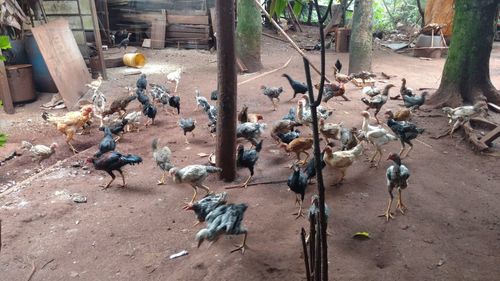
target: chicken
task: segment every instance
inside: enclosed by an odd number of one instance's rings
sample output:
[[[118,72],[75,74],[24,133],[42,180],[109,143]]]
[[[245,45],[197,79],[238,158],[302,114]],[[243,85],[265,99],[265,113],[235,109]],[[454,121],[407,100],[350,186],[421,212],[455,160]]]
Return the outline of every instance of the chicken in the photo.
[[[328,166],[341,172],[341,177],[336,184],[340,184],[345,177],[347,168],[351,166],[358,157],[362,154],[363,150],[363,145],[360,141],[353,149],[349,150],[332,152],[332,148],[330,146],[326,146],[323,151],[324,151],[324,160],[327,165]]]
[[[296,110],[294,107],[291,107],[289,110],[288,114],[282,117],[283,120],[287,120],[296,121],[296,115],[297,117]]]
[[[261,140],[256,144],[255,148],[251,149],[245,150],[243,145],[239,144],[237,148],[237,162],[236,162],[238,167],[244,167],[249,169],[250,173],[250,175],[240,187],[243,188],[247,188],[248,183],[253,176],[254,174],[254,167],[259,158],[259,154],[262,148],[263,140]]]
[[[442,111],[446,114],[449,119],[449,124],[455,122],[452,127],[450,131],[450,136],[453,137],[453,132],[466,122],[471,118],[477,116],[481,114],[487,114],[487,108],[485,108],[485,104],[482,102],[478,102],[471,106],[463,106],[455,108],[445,107],[442,108]]]
[[[142,112],[138,111],[134,111],[127,114],[124,118],[127,122],[125,132],[129,132],[133,129],[137,132],[139,132],[140,121],[141,115],[142,117]]]
[[[418,127],[414,124],[410,122],[406,121],[398,121],[394,120],[394,117],[391,111],[388,111],[387,115],[388,117],[387,124],[400,140],[402,147],[399,153],[400,157],[405,158],[413,148],[413,143],[412,145],[411,140],[415,139],[418,135],[423,133],[424,129]],[[409,144],[410,148],[407,152],[405,156],[403,154],[405,147],[405,143]]]
[[[376,77],[376,75],[372,73],[365,71],[360,71],[362,72],[352,74],[350,75],[354,78],[362,79],[363,85],[365,82],[365,80],[370,80],[368,79]]]
[[[88,90],[92,90],[94,93],[99,90],[100,86],[102,85],[103,77],[99,74],[97,79],[92,81],[90,84],[84,84],[90,89]]]
[[[267,125],[268,124],[262,123],[255,123],[247,122],[238,125],[236,130],[237,138],[243,138],[251,142],[253,146],[257,145],[258,141]]]
[[[261,86],[262,91],[263,89],[263,94],[268,97],[271,101],[273,105],[273,110],[276,111],[277,107],[276,108],[275,98],[278,102],[280,101],[279,97],[282,92],[283,92],[283,88],[281,87],[277,88],[275,87],[271,87]]]
[[[282,143],[288,144],[295,139],[299,137],[300,137],[300,131],[296,129],[295,130],[285,133],[278,133],[277,136]]]
[[[161,147],[163,148],[158,148],[158,140],[156,137],[152,142],[153,158],[155,161],[158,167],[163,171],[161,179],[158,181],[158,185],[162,185],[165,184],[165,178],[167,174],[174,166],[171,162],[171,151],[169,147],[167,146]]]
[[[73,139],[76,132],[80,129],[90,120],[92,111],[92,106],[85,106],[79,111],[67,112],[64,116],[55,116],[45,112],[42,113],[42,118],[46,121],[56,126],[56,128],[58,131],[66,136],[66,142],[70,148],[75,154],[78,152],[71,143]]]
[[[380,157],[375,165],[371,165],[374,167],[378,167],[379,164],[382,157],[382,146],[387,144],[391,141],[396,141],[398,138],[391,134],[385,129],[379,126],[372,126],[368,124],[370,116],[367,111],[363,111],[362,115],[363,117],[363,123],[361,133],[364,138],[375,146],[377,151],[373,155],[370,161],[372,164],[374,161],[376,156],[379,155]]]
[[[307,96],[303,96],[301,100],[298,101],[297,112],[297,122],[301,124],[310,125],[313,123],[312,116],[312,114],[310,106],[309,99]],[[330,111],[326,109],[320,105],[316,108],[317,114],[318,119],[325,119],[325,120],[330,116],[332,115],[333,111]]]
[[[186,118],[188,119],[181,118],[178,123],[179,126],[183,131],[185,138],[185,143],[188,144],[189,144],[189,142],[187,138],[187,132],[191,132],[194,138],[194,132],[193,132],[196,126],[196,120],[194,120],[191,118]]]
[[[404,215],[405,209],[406,211],[406,206],[403,204],[401,191],[407,187],[408,183],[407,181],[410,175],[409,169],[404,165],[401,162],[399,155],[395,153],[391,153],[387,160],[392,160],[393,164],[388,168],[386,172],[387,186],[390,197],[389,201],[388,206],[384,214],[380,215],[381,217],[385,217],[388,222],[390,218],[394,218],[391,212],[390,212],[393,199],[394,198],[393,193],[394,188],[396,188],[398,192],[398,197],[396,209],[400,211]]]
[[[146,94],[144,89],[138,88],[136,90],[136,94],[138,101],[142,104],[140,105],[144,105],[151,102],[149,97]]]
[[[342,127],[342,123],[337,124],[331,123],[325,123],[325,119],[320,119],[319,122],[319,128],[318,126],[319,131],[323,137],[324,137],[326,142],[329,143],[329,139],[341,140],[340,139],[340,132]]]
[[[270,133],[271,137],[279,144],[280,143],[280,139],[277,135],[282,134],[289,132],[293,130],[295,126],[300,126],[302,125],[294,121],[286,120],[279,120],[275,122],[274,122]]]
[[[371,97],[373,97],[379,95],[381,93],[379,88],[371,86],[367,86],[362,88],[362,93]]]
[[[322,100],[323,102],[327,103],[331,98],[336,97],[342,97],[344,100],[349,101],[349,100],[345,95],[345,85],[342,83],[336,84],[338,83],[325,83],[324,86]],[[315,88],[319,90],[319,84],[315,84]]]
[[[194,190],[193,196],[190,202],[192,204],[195,199],[197,194],[198,188],[202,188],[209,194],[211,193],[210,188],[203,183],[210,173],[217,173],[222,171],[222,169],[217,167],[208,166],[202,165],[189,165],[183,168],[174,167],[169,170],[169,174],[173,177],[174,183],[180,184],[181,183],[187,183],[191,185]]]
[[[406,108],[403,108],[393,113],[392,110],[388,109],[385,113],[387,115],[391,114],[392,115],[394,120],[399,121],[407,121],[411,119],[412,114],[410,109]]]
[[[339,72],[340,72],[342,68],[342,64],[338,58],[335,63],[334,68]]]
[[[405,107],[413,109],[417,109],[425,103],[426,97],[428,94],[428,92],[426,91],[419,96],[403,96],[404,103]]]
[[[195,91],[195,97],[197,105],[196,109],[195,111],[199,109],[201,106],[201,108],[205,108],[208,103],[208,101],[205,97],[201,96],[201,94],[199,90],[197,88]]]
[[[261,120],[263,120],[263,116],[261,114],[249,113],[248,112],[248,107],[245,105],[244,104],[241,110],[238,114],[237,118],[240,123],[244,123],[249,122],[256,123]]]
[[[369,100],[363,97],[361,101],[367,105],[366,111],[367,110],[371,108],[375,109],[375,113],[374,116],[377,121],[378,125],[380,122],[377,116],[377,115],[383,106],[387,101],[390,88],[394,87],[394,85],[393,84],[390,84],[386,85],[382,93],[382,94],[371,97]]]
[[[21,145],[21,149],[24,149],[30,152],[31,154],[32,161],[37,163],[40,167],[42,167],[41,162],[45,160],[50,158],[55,152],[56,148],[58,147],[58,143],[53,143],[48,147],[44,145],[34,145],[29,142],[25,141],[22,141]]]
[[[210,99],[214,101],[217,101],[218,99],[219,91],[217,90],[215,90],[211,92],[211,96]]]
[[[316,176],[317,172],[316,167],[315,156],[308,161],[308,162],[305,168],[304,167],[304,172],[306,175],[309,183],[311,184],[312,182],[312,178]],[[323,170],[325,168],[326,164],[324,160],[324,153],[325,152],[321,153],[321,170]]]
[[[320,232],[319,231],[319,221],[320,207],[319,202],[320,204],[319,196],[315,194],[311,198],[311,205],[308,211],[308,220],[312,223],[313,218],[315,221],[316,229],[316,233]],[[328,224],[328,220],[331,213],[331,211],[325,201],[324,206],[325,214],[325,218]],[[308,235],[305,239],[306,243],[309,243],[309,233]],[[330,236],[330,234],[327,230],[326,234]]]
[[[129,154],[125,155],[115,151],[109,151],[99,156],[95,156],[87,159],[87,163],[92,163],[96,170],[101,170],[106,172],[110,175],[112,179],[102,189],[107,189],[115,179],[116,177],[112,171],[118,171],[122,178],[122,187],[125,187],[126,185],[125,179],[122,170],[123,166],[138,164],[142,162],[142,158],[136,155]]]
[[[335,68],[334,69],[334,77],[337,82],[345,84],[351,81],[353,77],[352,76],[343,74]]]
[[[126,109],[129,103],[133,100],[137,98],[137,96],[132,93],[131,94],[130,91],[128,96],[121,97],[117,99],[112,102],[109,109],[104,111],[102,114],[103,118],[112,114],[117,113],[121,116],[122,116],[126,113]]]
[[[209,121],[207,125],[208,125],[209,130],[213,137],[216,130],[217,120],[217,109],[215,106],[208,104],[207,104],[204,109],[205,112]]]
[[[294,99],[295,98],[297,94],[305,94],[308,92],[308,88],[306,84],[299,82],[295,80],[290,76],[287,74],[283,74],[282,77],[285,77],[289,82],[294,92],[293,96],[290,100]]]
[[[230,252],[241,251],[243,255],[246,249],[247,229],[241,225],[243,219],[244,213],[248,207],[246,204],[228,204],[219,206],[208,214],[206,218],[207,227],[199,231],[196,235],[196,239],[199,248],[205,239],[213,242],[217,241],[222,234],[233,235],[238,235],[243,234],[244,236],[242,244]]]
[[[106,106],[106,100],[107,100],[103,93],[101,91],[97,91],[93,94],[92,99],[92,100],[94,115],[96,115],[99,119],[100,117],[100,126],[104,125],[103,124],[103,117],[102,115],[105,110]]]
[[[308,185],[308,178],[306,174],[302,172],[298,164],[296,162],[293,166],[293,170],[292,175],[289,176],[287,182],[288,187],[296,194],[295,204],[299,204],[299,210],[297,213],[296,219],[303,216],[302,207],[305,195],[305,192]]]
[[[188,204],[185,209],[188,210],[193,210],[196,216],[198,222],[194,225],[196,225],[202,222],[205,222],[207,215],[218,207],[222,205],[226,204],[227,196],[226,191],[221,193],[208,195],[205,197],[192,204]]]
[[[148,83],[147,84],[146,74],[141,74],[139,78],[136,83],[136,87],[141,90],[146,90]]]
[[[402,84],[400,88],[400,94],[403,98],[405,96],[409,96],[413,97],[414,96],[413,89],[405,87],[407,82],[405,78],[402,78]]]
[[[160,102],[164,105],[168,104],[171,107],[176,109],[179,116],[180,112],[180,96],[174,95],[167,95],[169,94],[165,95],[160,98]]]
[[[143,105],[142,113],[150,119],[151,119],[151,124],[154,125],[154,121],[157,113],[157,109],[154,105],[149,102],[148,102]],[[145,124],[146,127],[150,125],[149,122],[149,120],[147,120],[147,122]]]
[[[340,133],[340,140],[342,145],[341,148],[342,151],[349,150],[353,148],[358,144],[358,140],[354,136],[358,134],[358,129],[354,127],[349,129],[350,128],[346,128],[342,127]]]
[[[130,42],[130,37],[132,34],[133,33],[128,33],[127,37],[122,40],[121,41],[119,44],[119,49],[124,48],[124,50],[126,50]]]
[[[116,143],[114,139],[113,138],[112,133],[109,127],[101,127],[100,130],[101,130],[105,133],[103,138],[99,144],[99,151],[93,156],[98,157],[99,157],[103,154],[110,151],[114,151],[116,148]]]
[[[153,98],[153,101],[160,102],[161,97],[170,94],[170,91],[166,86],[158,84],[150,83],[150,87],[151,87],[150,93]]]
[[[171,82],[175,82],[176,83],[174,92],[177,92],[178,86],[180,82],[181,78],[182,71],[182,67],[180,68],[179,68],[175,71],[168,74],[167,75],[167,80]]]
[[[116,142],[121,139],[122,136],[125,130],[126,125],[128,124],[128,120],[123,118],[124,119],[120,119],[113,123],[108,126],[112,134],[116,135],[117,136],[115,139]]]
[[[296,163],[302,164],[306,163],[306,162],[310,155],[307,151],[308,150],[312,148],[313,144],[313,138],[308,138],[300,137],[293,140],[293,141],[288,144],[281,143],[279,146],[280,148],[284,148],[287,153],[291,153],[291,152],[295,153],[297,158],[297,162]],[[301,160],[300,155],[302,153],[306,154],[306,158],[303,160]]]

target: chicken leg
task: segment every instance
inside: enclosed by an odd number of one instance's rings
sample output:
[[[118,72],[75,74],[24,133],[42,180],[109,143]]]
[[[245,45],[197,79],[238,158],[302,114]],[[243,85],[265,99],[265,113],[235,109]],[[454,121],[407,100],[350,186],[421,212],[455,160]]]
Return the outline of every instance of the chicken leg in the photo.
[[[164,171],[161,178],[158,182],[157,184],[160,185],[164,185],[165,183],[165,177],[167,172],[165,171]]]
[[[302,208],[303,202],[304,201],[300,200],[299,205],[299,210],[295,219],[297,219],[301,217],[304,217],[304,215],[302,211]]]
[[[238,247],[230,252],[232,253],[238,251],[242,250],[241,251],[241,253],[244,254],[245,250],[249,247],[246,245],[247,233],[245,230],[244,235],[243,241],[241,245],[235,245]]]
[[[107,183],[109,184],[104,185],[100,185],[98,186],[103,187],[103,190],[107,189],[115,179],[116,177],[111,171],[107,173],[111,176],[112,179]]]
[[[402,196],[401,189],[398,189],[398,200],[396,209],[400,211],[403,215],[405,214],[405,210],[407,209],[405,205],[403,204],[402,200]]]
[[[378,216],[381,217],[386,217],[386,219],[388,222],[390,218],[394,218],[390,211],[393,200],[393,196],[394,197],[392,192],[392,188],[389,188],[389,193],[390,197],[387,209],[385,213]],[[398,200],[399,202],[399,197]]]
[[[117,171],[120,173],[120,174],[122,178],[122,187],[125,187],[126,185],[126,183],[124,175],[122,171],[120,170]]]

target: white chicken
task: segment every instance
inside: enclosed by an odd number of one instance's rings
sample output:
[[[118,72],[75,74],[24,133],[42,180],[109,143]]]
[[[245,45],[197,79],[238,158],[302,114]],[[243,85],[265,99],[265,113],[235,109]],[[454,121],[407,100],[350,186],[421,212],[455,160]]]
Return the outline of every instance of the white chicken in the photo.
[[[195,110],[196,112],[200,107],[204,109],[208,105],[209,107],[209,103],[207,99],[208,98],[203,97],[200,92],[198,88],[196,88],[195,91],[195,97],[197,105],[197,106]]]
[[[453,132],[466,122],[472,117],[478,116],[478,115],[487,113],[485,106],[483,102],[478,102],[471,106],[463,106],[455,108],[445,107],[442,108],[442,111],[446,114],[449,119],[449,124],[455,121],[450,132],[450,136],[452,136]]]
[[[385,129],[380,126],[375,126],[369,125],[370,113],[364,110],[362,113],[363,118],[363,122],[361,130],[361,133],[368,142],[372,143],[375,147],[377,151],[373,155],[370,160],[371,163],[373,163],[377,155],[380,156],[376,164],[371,167],[378,167],[379,164],[382,157],[382,146],[390,142],[391,141],[395,141],[399,139],[390,133]]]
[[[312,120],[312,114],[309,99],[305,94],[298,102],[297,109],[297,120],[300,124],[311,125],[313,121]],[[316,108],[318,120],[322,119],[326,120],[329,116],[331,116],[333,112],[320,105]]]
[[[328,166],[341,172],[341,177],[337,183],[338,184],[342,182],[345,176],[347,168],[351,166],[354,162],[356,158],[357,158],[362,154],[363,150],[363,145],[360,141],[353,149],[349,150],[332,152],[332,148],[330,146],[326,146],[323,151],[324,151],[324,156],[323,160]]]
[[[373,97],[380,94],[381,92],[379,88],[371,86],[365,86],[367,87],[363,87],[362,92],[365,95],[369,95],[367,96]]]
[[[194,190],[194,194],[190,202],[191,205],[195,199],[197,194],[198,188],[202,188],[209,194],[211,193],[210,188],[204,184],[204,180],[208,177],[209,173],[217,173],[222,171],[222,169],[217,167],[208,166],[200,165],[188,165],[187,167],[181,168],[174,167],[169,170],[169,173],[172,177],[175,183],[187,183],[191,185]]]
[[[126,121],[127,119],[127,124],[125,130],[126,132],[130,132],[133,128],[136,132],[139,132],[140,123],[140,119],[142,115],[142,112],[140,111],[135,111],[127,114],[124,118]]]
[[[167,80],[171,82],[175,82],[176,83],[175,87],[174,92],[177,92],[178,86],[179,82],[180,83],[182,71],[182,66],[175,71],[168,74],[167,75]]]
[[[53,143],[48,147],[44,145],[34,145],[29,142],[25,141],[22,141],[21,148],[26,150],[30,152],[32,155],[32,161],[37,163],[40,167],[42,167],[41,162],[46,159],[50,158],[55,152],[55,150],[58,146],[57,143]]]

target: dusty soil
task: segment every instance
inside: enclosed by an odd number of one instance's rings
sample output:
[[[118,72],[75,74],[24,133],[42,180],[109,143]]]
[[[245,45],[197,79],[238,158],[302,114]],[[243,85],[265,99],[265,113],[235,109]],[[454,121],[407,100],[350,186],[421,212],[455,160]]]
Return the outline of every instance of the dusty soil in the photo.
[[[207,52],[167,49],[159,51],[143,50],[150,61],[144,70],[150,82],[165,83],[165,74],[179,66],[185,67],[178,93],[182,96],[181,116],[193,116],[199,123],[190,145],[185,145],[181,131],[177,126],[178,116],[159,115],[157,125],[125,136],[116,150],[142,155],[144,163],[124,168],[128,187],[118,188],[119,180],[104,192],[98,186],[109,179],[105,173],[83,168],[85,159],[95,152],[101,133],[95,130],[91,135],[77,136],[74,144],[83,152],[73,156],[64,143],[63,137],[41,119],[39,105],[51,99],[49,94],[42,94],[37,102],[16,108],[17,114],[11,116],[0,113],[0,130],[9,133],[9,145],[1,150],[2,155],[8,154],[24,140],[47,144],[56,141],[61,145],[56,154],[44,163],[45,167],[53,166],[46,174],[19,185],[23,180],[35,174],[35,166],[25,154],[0,167],[0,217],[2,221],[2,250],[0,256],[0,280],[26,280],[35,266],[34,280],[305,280],[299,236],[300,228],[309,225],[305,219],[294,220],[294,194],[287,191],[286,185],[256,185],[244,190],[229,190],[229,201],[249,204],[244,221],[249,231],[248,244],[250,248],[244,255],[229,252],[242,237],[225,237],[209,247],[206,243],[197,249],[194,237],[201,226],[192,227],[195,219],[192,213],[181,209],[182,204],[193,194],[190,187],[169,183],[163,186],[155,185],[161,173],[152,160],[150,144],[153,137],[160,137],[162,145],[168,145],[173,152],[173,161],[179,166],[196,163],[206,163],[208,159],[197,156],[200,152],[211,153],[216,144],[205,129],[206,115],[195,109],[194,90],[197,86],[206,97],[216,86],[216,56]],[[403,194],[409,210],[405,216],[399,214],[389,223],[378,216],[386,206],[388,198],[384,174],[390,162],[384,161],[379,169],[370,168],[365,159],[375,151],[371,147],[348,171],[345,183],[339,187],[332,187],[338,174],[326,168],[327,202],[332,210],[329,222],[329,253],[331,280],[497,280],[500,275],[500,244],[499,203],[500,162],[497,158],[474,154],[459,133],[456,138],[431,139],[446,128],[447,120],[435,112],[418,112],[413,121],[427,130],[416,142],[411,156],[403,161],[411,171],[410,186]],[[264,114],[266,123],[271,123],[285,114],[295,101],[287,102],[292,92],[280,71],[239,87],[239,105],[247,104],[250,110]],[[406,77],[411,88],[437,88],[445,59],[426,61],[385,50],[376,50],[374,70],[398,76],[389,81],[399,86],[401,77]],[[265,133],[265,145],[256,169],[255,182],[286,179],[290,172],[287,166],[293,159],[278,149]],[[263,41],[263,63],[266,71],[279,67],[291,56],[293,62],[283,71],[304,80],[302,59],[284,43],[265,37]],[[362,121],[359,112],[365,108],[359,100],[363,94],[352,85],[348,85],[348,95],[352,101],[335,100],[328,103],[335,110],[331,121],[359,127]],[[124,87],[135,83],[137,76],[124,76],[128,68],[109,69],[110,79],[101,87],[110,100],[125,93]],[[277,112],[272,112],[270,101],[258,91],[261,84],[286,87]],[[491,62],[491,73],[494,86],[500,87],[500,45],[496,43]],[[348,54],[327,53],[327,70],[339,57],[347,69]],[[212,175],[206,183],[216,191],[223,191],[226,184]],[[352,235],[359,231],[368,231],[372,238],[366,241],[352,240]],[[88,203],[76,204],[69,198],[74,192],[87,196]],[[167,256],[186,249],[190,254],[172,261]],[[400,149],[398,142],[385,146],[384,155]],[[311,185],[307,192],[306,207],[316,187]],[[385,108],[397,108],[400,101],[390,100]],[[312,62],[319,63],[319,53],[309,52]],[[248,175],[248,170],[241,169],[238,183]],[[238,76],[240,82],[257,74]]]

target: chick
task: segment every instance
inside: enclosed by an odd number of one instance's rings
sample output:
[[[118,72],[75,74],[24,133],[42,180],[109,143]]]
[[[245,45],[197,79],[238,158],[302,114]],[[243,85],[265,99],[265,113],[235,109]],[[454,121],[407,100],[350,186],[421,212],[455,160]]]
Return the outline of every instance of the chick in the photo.
[[[181,118],[178,123],[180,128],[182,129],[185,137],[185,143],[188,144],[189,144],[189,142],[187,138],[187,132],[191,132],[194,138],[194,131],[196,124],[196,120],[194,120],[191,118],[186,118],[188,119]]]

